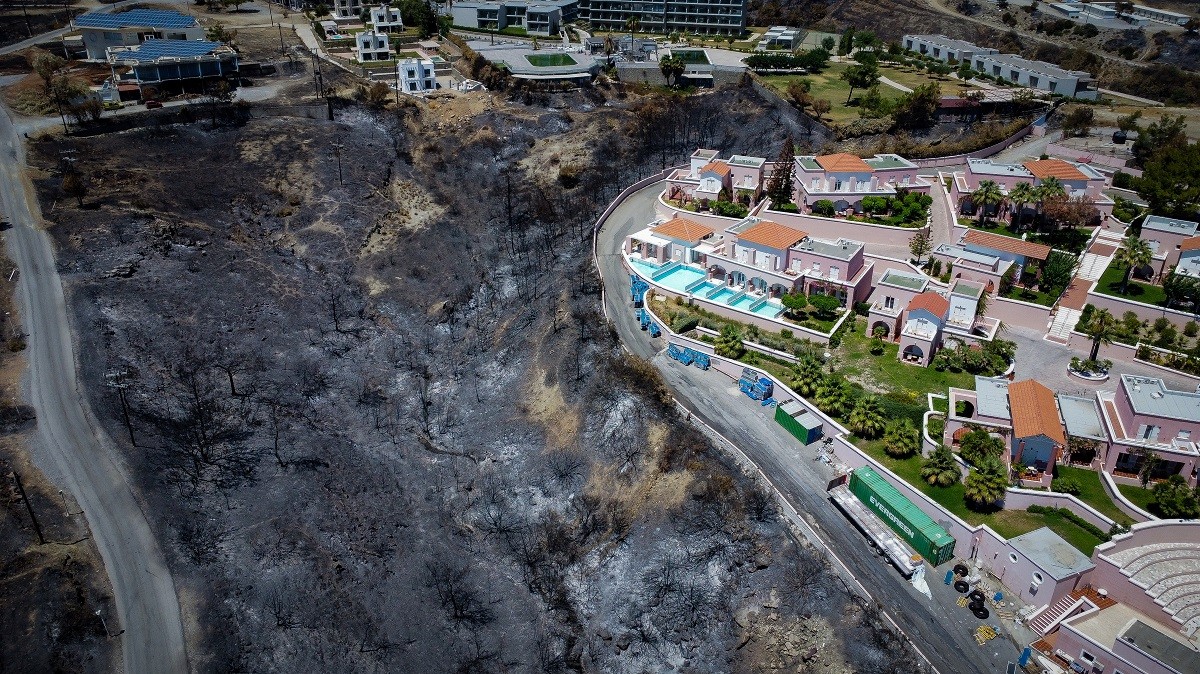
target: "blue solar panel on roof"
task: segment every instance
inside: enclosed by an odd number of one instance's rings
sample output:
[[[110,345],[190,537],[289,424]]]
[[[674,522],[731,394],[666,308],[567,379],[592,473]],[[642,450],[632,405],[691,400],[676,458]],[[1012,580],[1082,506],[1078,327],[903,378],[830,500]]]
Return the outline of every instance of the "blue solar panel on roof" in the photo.
[[[74,23],[78,27],[115,29],[125,27],[186,28],[196,25],[196,20],[192,17],[178,12],[167,10],[157,10],[136,9],[116,14],[98,13],[85,13],[75,18]]]
[[[119,53],[117,59],[125,61],[151,61],[161,58],[187,58],[206,55],[221,47],[220,43],[207,41],[169,40],[148,40],[140,45],[137,49]]]

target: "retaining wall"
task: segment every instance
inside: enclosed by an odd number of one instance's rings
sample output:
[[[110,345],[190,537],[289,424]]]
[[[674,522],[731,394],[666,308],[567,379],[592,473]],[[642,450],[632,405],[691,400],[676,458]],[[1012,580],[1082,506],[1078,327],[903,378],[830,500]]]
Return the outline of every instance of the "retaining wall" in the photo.
[[[1127,311],[1132,311],[1144,320],[1153,321],[1164,316],[1181,331],[1187,323],[1193,321],[1200,321],[1200,314],[1188,312],[1151,305],[1123,298],[1098,293],[1093,290],[1088,291],[1087,301],[1098,308],[1105,308],[1119,318]]]
[[[1012,300],[994,295],[988,302],[986,315],[997,319],[1005,323],[1042,331],[1046,330],[1050,322],[1051,308],[1041,305]]]
[[[1092,524],[1107,532],[1115,522],[1090,506],[1071,495],[1062,493],[1010,488],[1005,498],[1005,507],[1013,509],[1025,509],[1032,505],[1057,508],[1066,508]]]
[[[1049,155],[1074,161],[1080,161],[1091,164],[1097,164],[1108,167],[1121,169],[1125,172],[1132,174],[1129,170],[1125,170],[1127,159],[1103,153],[1094,153],[1069,147],[1055,143],[1051,143],[1046,146],[1045,152]]]

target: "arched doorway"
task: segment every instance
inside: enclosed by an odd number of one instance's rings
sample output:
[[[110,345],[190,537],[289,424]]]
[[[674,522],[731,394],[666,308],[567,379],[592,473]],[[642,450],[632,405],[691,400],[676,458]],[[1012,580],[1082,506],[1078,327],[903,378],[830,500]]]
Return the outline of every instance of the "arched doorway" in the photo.
[[[923,350],[917,345],[911,344],[906,346],[902,354],[904,360],[912,362],[923,362],[924,356]]]
[[[752,290],[761,293],[765,293],[767,288],[767,284],[765,280],[759,277],[755,277],[750,279],[748,290]]]
[[[745,286],[746,280],[746,275],[740,271],[735,271],[729,274],[729,279],[730,285],[737,287]]]
[[[871,336],[883,339],[888,339],[890,336],[891,328],[892,326],[885,321],[880,320],[875,322],[871,327]]]

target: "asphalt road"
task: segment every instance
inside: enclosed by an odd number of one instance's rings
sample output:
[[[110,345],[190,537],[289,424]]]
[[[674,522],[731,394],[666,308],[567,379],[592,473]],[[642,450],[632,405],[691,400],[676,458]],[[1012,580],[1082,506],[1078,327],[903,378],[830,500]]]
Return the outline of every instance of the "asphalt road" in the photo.
[[[1015,662],[1020,652],[1012,642],[997,639],[981,647],[975,643],[972,632],[979,622],[953,602],[958,596],[943,585],[937,572],[929,578],[933,601],[920,594],[868,544],[865,538],[827,498],[825,489],[830,473],[828,468],[815,460],[815,448],[802,446],[767,415],[767,410],[739,393],[731,379],[713,370],[705,372],[693,367],[684,367],[658,353],[667,346],[663,338],[652,340],[640,329],[628,299],[628,278],[619,253],[624,236],[643,227],[653,219],[653,202],[663,183],[657,183],[630,196],[605,222],[597,237],[598,260],[605,283],[605,306],[625,345],[636,355],[653,359],[678,399],[698,417],[734,444],[769,477],[781,494],[818,533],[817,544],[827,548],[882,607],[942,674],[988,673],[1003,672],[1009,660]]]
[[[107,617],[110,631],[124,630],[121,641],[126,674],[164,674],[188,671],[179,604],[171,574],[142,509],[130,486],[129,472],[111,439],[96,421],[78,381],[72,333],[62,286],[48,235],[40,227],[40,212],[33,190],[24,173],[24,149],[8,111],[0,105],[0,212],[10,225],[4,236],[8,254],[18,268],[20,309],[23,328],[28,334],[27,398],[37,411],[37,431],[30,448],[37,466],[59,486],[70,491],[83,510],[107,572],[117,607],[118,620]]]

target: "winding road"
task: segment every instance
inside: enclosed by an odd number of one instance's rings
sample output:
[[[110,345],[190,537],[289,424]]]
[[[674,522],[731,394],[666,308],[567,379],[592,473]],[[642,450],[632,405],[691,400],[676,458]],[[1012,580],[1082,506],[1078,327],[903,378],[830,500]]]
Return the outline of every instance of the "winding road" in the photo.
[[[971,634],[980,623],[953,602],[959,595],[942,585],[939,572],[929,578],[933,599],[922,596],[869,546],[866,539],[827,498],[826,488],[831,472],[816,460],[815,446],[803,447],[768,415],[767,410],[738,392],[736,383],[721,373],[682,366],[664,356],[665,339],[650,339],[636,320],[628,299],[628,275],[619,256],[624,237],[653,220],[654,201],[664,185],[661,181],[632,194],[610,214],[597,234],[597,258],[605,286],[606,310],[626,347],[635,354],[652,360],[661,372],[678,400],[690,411],[740,449],[771,481],[779,493],[817,533],[818,542],[875,600],[942,674],[992,673],[1003,672],[1007,663],[1016,660],[1019,652],[1014,642],[997,639],[980,647]]]
[[[187,659],[178,599],[170,571],[142,509],[130,486],[129,471],[113,442],[94,417],[77,378],[76,358],[68,311],[49,236],[40,227],[40,210],[31,184],[25,176],[24,145],[7,109],[0,105],[0,211],[11,226],[4,235],[8,254],[19,269],[19,294],[22,325],[28,336],[27,398],[37,411],[37,432],[29,448],[37,465],[57,485],[67,489],[81,506],[106,569],[117,606],[119,627],[109,618],[109,630],[122,633],[123,671],[129,674],[168,674],[187,671]]]

